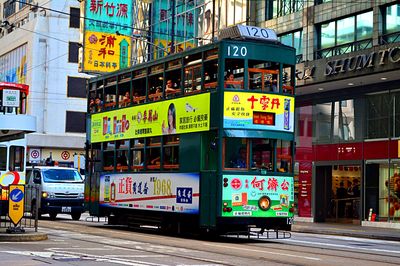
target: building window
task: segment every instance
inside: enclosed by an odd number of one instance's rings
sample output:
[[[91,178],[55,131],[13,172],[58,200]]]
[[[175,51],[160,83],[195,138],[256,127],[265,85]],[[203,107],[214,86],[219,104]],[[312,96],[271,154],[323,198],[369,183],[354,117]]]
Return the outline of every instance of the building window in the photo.
[[[302,60],[302,39],[303,35],[302,34],[302,30],[300,30],[298,31],[282,35],[279,37],[280,41],[284,44],[295,48],[296,50],[296,58],[297,62],[295,63],[300,63]]]
[[[86,98],[86,78],[72,77],[68,77],[67,86],[67,96],[70,97]]]
[[[384,25],[383,33],[384,33],[383,39],[383,43],[390,43],[399,42],[400,40],[400,4],[396,4],[388,6],[387,6],[385,10]]]
[[[383,138],[388,138],[389,134],[389,123],[390,101],[390,97],[388,93],[383,94],[373,95],[367,97],[366,106],[366,139]]]
[[[315,5],[323,4],[324,3],[330,2],[333,0],[315,0]]]
[[[79,133],[84,133],[86,132],[85,121],[85,117],[86,113],[82,112],[67,111],[66,116],[66,132]]]
[[[80,10],[79,8],[75,8],[71,7],[70,10],[70,14],[69,27],[72,28],[80,28]]]
[[[68,62],[73,63],[78,63],[79,45],[79,43],[75,42],[69,42],[69,47]]]
[[[294,13],[303,9],[305,1],[291,0],[267,0],[266,3],[266,20],[269,20],[273,18],[284,16],[288,14]]]
[[[16,12],[16,2],[12,0],[7,0],[9,1],[4,2],[3,7],[3,18],[6,18],[10,16]]]
[[[22,0],[17,2],[19,2],[19,9],[21,9],[27,5],[26,3],[32,3],[32,0]]]
[[[337,20],[321,24],[317,27],[319,32],[318,47],[316,54],[316,58],[324,58],[343,54],[365,49],[372,47],[373,17],[373,12],[372,11],[364,13],[358,15]]]

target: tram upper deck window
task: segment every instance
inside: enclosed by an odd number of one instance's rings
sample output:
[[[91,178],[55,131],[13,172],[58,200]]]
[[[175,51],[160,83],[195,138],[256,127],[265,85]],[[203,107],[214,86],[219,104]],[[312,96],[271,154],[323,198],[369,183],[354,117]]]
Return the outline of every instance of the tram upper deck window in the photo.
[[[288,66],[284,65],[283,67],[282,80],[282,89],[283,93],[294,94],[294,85],[295,77],[294,79],[295,72],[295,68],[292,66]]]
[[[244,60],[242,59],[226,59],[225,64],[225,75],[224,88],[229,89],[244,89],[244,83],[243,85],[244,77]]]
[[[279,92],[279,63],[268,62],[264,62],[255,60],[249,60],[249,66],[248,70],[249,74],[249,89],[258,91],[267,92]]]

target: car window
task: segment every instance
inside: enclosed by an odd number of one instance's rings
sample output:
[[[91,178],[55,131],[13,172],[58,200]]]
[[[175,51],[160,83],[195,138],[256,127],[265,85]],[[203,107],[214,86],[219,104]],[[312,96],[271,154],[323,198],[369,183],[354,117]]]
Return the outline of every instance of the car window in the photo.
[[[84,182],[78,171],[74,169],[44,169],[42,173],[43,173],[43,181],[49,183],[67,182],[76,183],[80,183]]]

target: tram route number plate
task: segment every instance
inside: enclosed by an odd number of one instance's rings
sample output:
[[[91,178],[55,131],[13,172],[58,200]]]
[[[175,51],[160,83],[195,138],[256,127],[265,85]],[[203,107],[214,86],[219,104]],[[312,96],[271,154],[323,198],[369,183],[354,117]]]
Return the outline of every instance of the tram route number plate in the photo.
[[[70,213],[71,211],[71,207],[61,207],[61,211],[64,213]]]
[[[291,218],[287,218],[287,223],[288,225],[292,225],[293,223],[293,217],[289,217]]]

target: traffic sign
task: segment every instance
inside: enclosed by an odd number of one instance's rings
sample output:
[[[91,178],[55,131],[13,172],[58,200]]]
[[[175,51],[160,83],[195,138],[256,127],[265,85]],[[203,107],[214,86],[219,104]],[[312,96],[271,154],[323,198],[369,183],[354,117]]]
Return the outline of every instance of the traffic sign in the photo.
[[[15,226],[19,223],[23,216],[24,212],[24,185],[10,185],[9,188],[9,210],[8,215],[11,220]]]
[[[34,148],[35,149],[30,149],[29,154],[29,161],[32,162],[39,162],[41,159],[41,151],[40,149]]]

